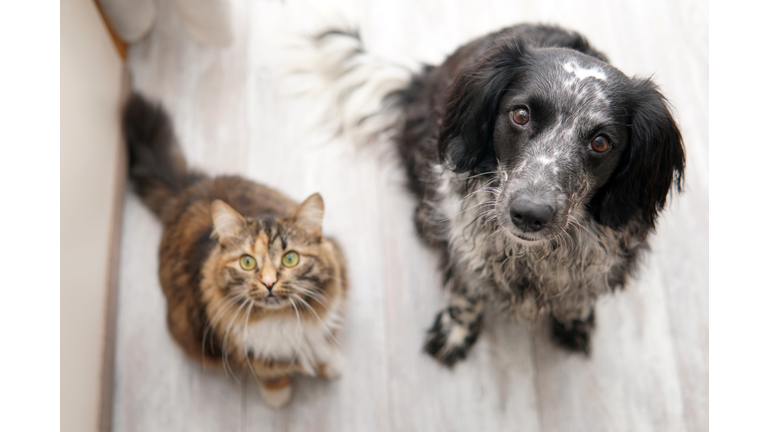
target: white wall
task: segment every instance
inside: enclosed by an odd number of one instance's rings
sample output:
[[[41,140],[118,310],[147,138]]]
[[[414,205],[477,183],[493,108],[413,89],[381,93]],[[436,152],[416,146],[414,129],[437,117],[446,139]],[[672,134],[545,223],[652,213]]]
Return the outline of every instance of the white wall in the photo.
[[[61,106],[61,365],[61,431],[93,432],[98,428],[106,321],[107,292],[116,204],[122,195],[117,192],[120,185],[118,163],[119,134],[118,111],[123,75],[123,65],[93,1],[85,0],[61,0]]]

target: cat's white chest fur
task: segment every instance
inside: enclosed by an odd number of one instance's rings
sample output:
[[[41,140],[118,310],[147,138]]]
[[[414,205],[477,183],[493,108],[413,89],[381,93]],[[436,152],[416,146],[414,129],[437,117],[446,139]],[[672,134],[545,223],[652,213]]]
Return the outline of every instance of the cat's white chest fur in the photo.
[[[297,361],[309,375],[315,375],[317,363],[327,364],[331,370],[340,368],[341,357],[331,332],[341,327],[342,319],[338,311],[339,307],[336,303],[319,323],[314,315],[299,317],[294,314],[289,314],[267,317],[249,325],[241,330],[240,336],[245,349],[253,354],[254,358],[269,358],[292,361]]]

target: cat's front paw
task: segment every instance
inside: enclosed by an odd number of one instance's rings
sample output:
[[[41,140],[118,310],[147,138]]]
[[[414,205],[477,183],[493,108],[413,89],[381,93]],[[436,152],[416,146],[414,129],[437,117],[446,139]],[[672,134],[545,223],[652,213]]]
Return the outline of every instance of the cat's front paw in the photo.
[[[481,316],[477,315],[469,322],[465,323],[457,318],[455,313],[451,313],[452,308],[449,307],[438,314],[431,329],[428,331],[427,340],[424,347],[425,351],[442,363],[450,367],[454,365],[457,361],[465,359],[468,351],[476,341],[480,332],[481,322]]]
[[[322,377],[330,380],[335,379],[340,377],[342,373],[344,362],[343,357],[337,355],[330,361],[318,365],[318,374]]]
[[[285,405],[290,399],[292,395],[292,386],[290,378],[285,377],[275,380],[264,380],[260,381],[260,388],[262,397],[267,405],[274,408],[279,408]]]

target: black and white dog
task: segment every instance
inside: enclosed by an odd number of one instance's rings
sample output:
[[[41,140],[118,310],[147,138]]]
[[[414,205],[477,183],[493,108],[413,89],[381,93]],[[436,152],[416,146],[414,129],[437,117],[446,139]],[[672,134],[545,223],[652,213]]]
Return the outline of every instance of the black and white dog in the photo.
[[[580,34],[553,26],[519,25],[485,36],[462,46],[439,67],[426,66],[414,74],[383,63],[364,51],[357,35],[333,30],[314,38],[315,64],[307,63],[305,72],[321,73],[335,93],[341,128],[358,140],[382,136],[396,143],[411,189],[418,199],[415,222],[422,238],[441,252],[445,284],[451,294],[450,304],[438,314],[427,336],[426,350],[448,366],[465,357],[480,333],[483,310],[490,305],[523,317],[550,319],[556,341],[569,348],[589,353],[589,334],[594,325],[594,307],[597,297],[624,285],[632,272],[672,188],[680,190],[683,181],[684,149],[681,135],[664,98],[650,79],[630,78],[607,63],[606,56],[592,48]]]

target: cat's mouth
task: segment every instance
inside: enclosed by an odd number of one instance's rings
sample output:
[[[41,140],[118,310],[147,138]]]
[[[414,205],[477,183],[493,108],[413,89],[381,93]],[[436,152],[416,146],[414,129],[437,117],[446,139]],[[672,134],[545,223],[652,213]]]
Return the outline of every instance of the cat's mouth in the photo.
[[[261,302],[265,308],[270,309],[275,309],[282,308],[282,303],[281,299],[271,293],[270,294],[261,300]]]

